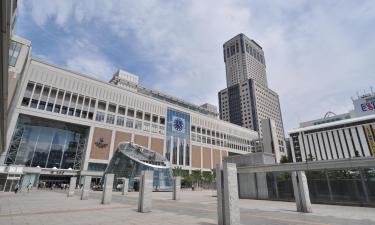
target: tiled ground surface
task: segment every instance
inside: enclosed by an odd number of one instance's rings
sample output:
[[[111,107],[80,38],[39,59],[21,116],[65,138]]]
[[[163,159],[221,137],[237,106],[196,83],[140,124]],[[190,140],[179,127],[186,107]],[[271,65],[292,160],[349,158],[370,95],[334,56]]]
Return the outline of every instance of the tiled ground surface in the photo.
[[[44,225],[56,225],[93,224],[97,225],[106,224],[114,225],[121,224],[157,224],[166,225],[171,224],[175,225],[190,224],[206,225],[217,224],[216,213],[216,199],[211,191],[200,191],[196,192],[186,191],[182,192],[181,200],[177,201],[171,200],[171,193],[153,193],[153,210],[149,213],[137,213],[137,206],[138,193],[130,193],[126,196],[122,196],[118,193],[113,193],[112,203],[108,205],[100,205],[101,192],[94,192],[90,194],[90,200],[80,201],[78,194],[71,198],[67,198],[65,193],[60,192],[42,191],[34,190],[30,193],[23,193],[15,195],[14,193],[0,193],[0,225],[21,224]],[[305,214],[295,212],[295,204],[288,202],[278,202],[254,200],[240,200],[241,216],[241,223],[250,225],[277,224],[310,224],[314,225],[331,224],[346,224],[354,225],[375,224],[375,208],[369,208],[321,205],[313,205],[313,213]]]

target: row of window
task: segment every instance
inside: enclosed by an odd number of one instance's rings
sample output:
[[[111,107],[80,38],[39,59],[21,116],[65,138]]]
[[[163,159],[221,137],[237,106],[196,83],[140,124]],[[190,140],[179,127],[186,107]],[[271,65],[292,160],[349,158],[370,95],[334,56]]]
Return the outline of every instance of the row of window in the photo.
[[[165,126],[154,123],[144,121],[128,117],[111,114],[105,114],[107,113],[101,111],[97,111],[96,113],[95,120],[99,122],[105,122],[105,123],[134,129],[148,132],[157,133],[163,135],[165,134]]]
[[[298,133],[291,134],[296,161],[304,161],[332,159],[345,158],[364,156],[370,156],[374,154],[371,150],[371,146],[369,142],[370,137],[374,138],[374,134],[373,132],[374,126],[368,125],[359,126],[341,129],[328,129],[323,132],[304,134],[300,137]]]
[[[192,136],[191,135],[192,141],[193,141],[210,144],[218,146],[227,147],[234,149],[248,151],[250,150],[251,145],[250,141],[245,139],[222,133],[208,129],[199,127],[193,125],[191,126]]]
[[[24,106],[38,109],[77,117],[87,119],[93,120],[96,104],[98,110],[95,117],[95,121],[104,122],[105,119],[108,124],[115,124],[115,118],[116,120],[116,125],[123,126],[126,124],[126,126],[131,128],[142,129],[142,120],[145,121],[143,125],[144,129],[150,130],[156,133],[164,133],[165,121],[164,117],[133,109],[99,100],[67,91],[60,89],[39,84],[30,81],[27,85],[25,93],[21,103],[22,106]],[[106,117],[106,111],[109,112]]]

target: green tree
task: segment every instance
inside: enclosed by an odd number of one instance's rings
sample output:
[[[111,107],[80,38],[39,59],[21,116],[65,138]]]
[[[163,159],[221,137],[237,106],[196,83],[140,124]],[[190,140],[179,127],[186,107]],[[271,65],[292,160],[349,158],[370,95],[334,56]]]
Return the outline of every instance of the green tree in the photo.
[[[284,155],[283,155],[280,160],[280,163],[289,163],[290,161],[288,157]]]

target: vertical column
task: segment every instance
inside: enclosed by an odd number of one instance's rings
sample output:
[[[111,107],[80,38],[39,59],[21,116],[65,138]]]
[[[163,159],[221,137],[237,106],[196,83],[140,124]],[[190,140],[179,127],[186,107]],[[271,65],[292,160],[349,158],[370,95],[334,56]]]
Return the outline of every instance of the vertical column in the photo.
[[[69,188],[68,192],[67,197],[72,197],[74,194],[75,189],[76,185],[77,177],[71,177],[70,180]]]
[[[330,200],[333,201],[333,197],[331,185],[329,175],[327,171],[325,171],[326,180],[329,193]]]
[[[181,177],[179,176],[175,177],[174,176],[173,192],[173,194],[172,199],[174,200],[178,200],[180,199],[180,195],[181,181]]]
[[[260,172],[255,174],[256,179],[257,189],[258,199],[267,199],[269,198],[268,191],[267,176],[265,172]]]
[[[128,178],[124,178],[123,180],[122,195],[123,195],[127,194],[128,190],[129,183],[129,179]]]
[[[81,193],[81,200],[87,200],[89,196],[91,183],[91,176],[84,176],[84,181]]]
[[[237,175],[237,171],[236,164],[224,162],[223,165],[223,169],[222,171],[218,165],[216,168],[217,185],[218,205],[217,203],[218,211],[218,225],[240,225],[240,213],[238,205],[238,196]]]
[[[104,184],[102,196],[102,200],[101,203],[104,204],[109,204],[111,201],[113,185],[114,178],[114,174],[106,174],[104,177]]]
[[[312,212],[311,204],[306,176],[304,171],[296,171],[298,172],[293,172],[291,173],[293,185],[294,193],[295,198],[298,212],[303,212],[307,213]]]
[[[365,180],[364,170],[359,170],[360,174],[361,183],[363,191],[364,199],[366,203],[369,203],[370,201],[368,194],[368,191],[367,186]]]
[[[218,225],[224,225],[225,217],[223,207],[223,202],[224,204],[223,197],[223,182],[222,177],[223,179],[222,169],[222,165],[218,164],[217,166],[216,164],[216,176],[217,194],[217,207],[218,221]]]
[[[144,212],[142,213],[149,212],[150,212],[152,207],[152,198],[153,178],[153,171],[142,171],[142,175],[141,178],[139,195],[138,208],[138,212]]]
[[[225,162],[223,165],[224,196],[225,212],[225,224],[228,225],[239,225],[240,223],[240,213],[238,205],[238,193],[237,170],[236,165],[235,163],[231,163]]]

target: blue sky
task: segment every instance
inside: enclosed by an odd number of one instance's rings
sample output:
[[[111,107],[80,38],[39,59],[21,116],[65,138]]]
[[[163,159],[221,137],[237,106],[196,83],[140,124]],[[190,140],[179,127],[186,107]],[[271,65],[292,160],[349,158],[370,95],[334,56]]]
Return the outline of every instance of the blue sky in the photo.
[[[255,40],[263,47],[265,54],[269,87],[279,93],[285,129],[286,132],[303,121],[322,117],[328,111],[343,113],[351,109],[351,97],[375,84],[375,1],[357,0],[332,1],[320,0],[315,1],[291,0],[213,0],[197,1],[180,0],[111,1],[81,0],[30,0],[20,1],[20,6],[16,34],[32,41],[32,56],[108,81],[117,68],[124,69],[139,76],[142,84],[199,104],[207,102],[218,105],[217,92],[226,87],[225,70],[222,53],[222,43],[241,32]]]

